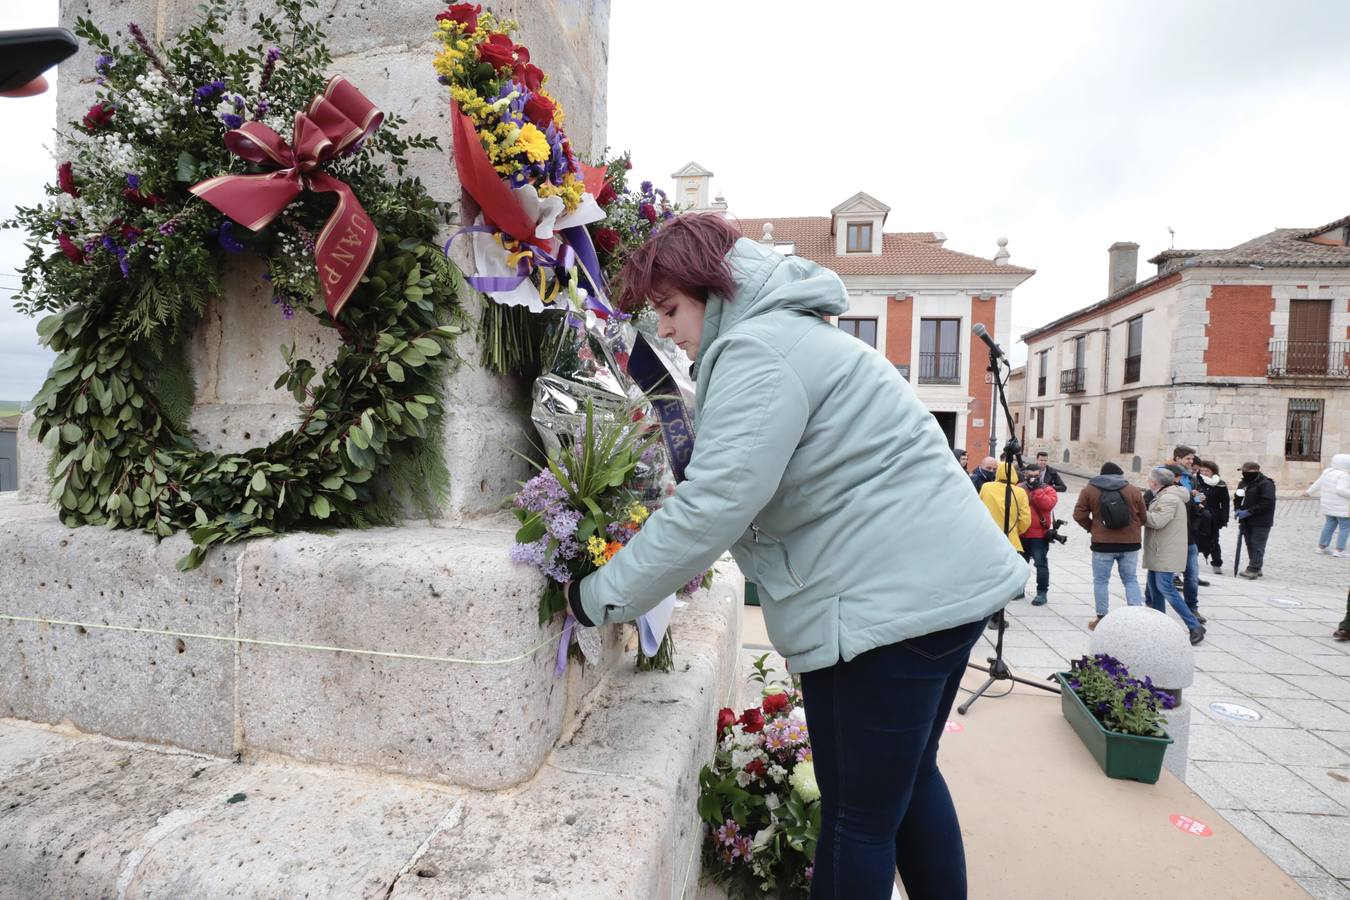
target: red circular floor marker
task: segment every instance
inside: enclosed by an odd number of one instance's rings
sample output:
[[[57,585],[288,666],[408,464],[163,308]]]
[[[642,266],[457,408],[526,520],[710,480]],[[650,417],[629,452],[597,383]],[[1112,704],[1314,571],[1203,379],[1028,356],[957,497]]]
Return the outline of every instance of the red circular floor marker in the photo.
[[[964,731],[965,727],[962,723],[952,720],[948,720],[943,728],[946,733],[959,733]]]
[[[1170,815],[1170,821],[1174,827],[1193,835],[1203,837],[1212,836],[1213,832],[1209,826],[1188,816],[1177,814]]]

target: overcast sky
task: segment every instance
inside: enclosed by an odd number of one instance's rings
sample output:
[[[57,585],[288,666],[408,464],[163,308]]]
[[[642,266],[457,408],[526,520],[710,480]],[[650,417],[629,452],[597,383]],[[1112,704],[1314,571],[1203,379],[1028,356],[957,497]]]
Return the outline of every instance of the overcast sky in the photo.
[[[1141,278],[1153,271],[1143,260],[1168,246],[1170,224],[1178,247],[1226,247],[1277,227],[1310,227],[1350,214],[1344,159],[1350,143],[1350,4],[1332,0],[1250,0],[1246,2],[1002,3],[745,2],[613,0],[610,35],[609,144],[633,152],[635,174],[669,187],[669,174],[693,159],[717,173],[713,185],[741,217],[823,215],[859,189],[890,205],[889,231],[945,231],[951,248],[992,258],[998,236],[1008,236],[1012,262],[1039,270],[1015,295],[1014,324],[1018,333],[1105,296],[1107,246],[1120,239],[1141,244]],[[38,100],[0,100],[7,143],[0,172],[0,218],[18,202],[34,202],[53,168],[43,146],[55,112],[51,94]],[[46,371],[47,355],[36,347],[32,324],[4,303],[0,313],[0,400],[31,397]],[[3,4],[0,28],[38,27],[56,19],[55,0]],[[7,296],[23,254],[19,235],[0,231],[0,297]]]

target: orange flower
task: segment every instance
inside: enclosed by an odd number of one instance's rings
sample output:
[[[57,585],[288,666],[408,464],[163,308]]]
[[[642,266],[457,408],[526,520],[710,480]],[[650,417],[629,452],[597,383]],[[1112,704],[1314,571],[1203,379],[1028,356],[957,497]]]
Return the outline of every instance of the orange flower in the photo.
[[[605,551],[607,561],[612,558],[618,551],[622,549],[624,545],[618,542],[609,542]]]

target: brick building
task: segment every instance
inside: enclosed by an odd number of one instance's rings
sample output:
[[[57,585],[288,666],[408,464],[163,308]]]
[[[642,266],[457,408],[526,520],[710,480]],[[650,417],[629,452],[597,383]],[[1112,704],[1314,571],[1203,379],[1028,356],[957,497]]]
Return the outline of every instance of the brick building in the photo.
[[[748,238],[774,246],[780,252],[802,256],[838,272],[848,289],[850,309],[834,323],[883,353],[914,386],[919,397],[938,420],[952,445],[965,448],[976,459],[987,453],[992,385],[986,381],[987,356],[983,344],[971,331],[979,322],[1006,347],[1010,338],[1012,291],[1035,271],[1010,264],[1006,239],[999,239],[997,255],[988,259],[947,249],[942,232],[895,232],[883,230],[891,208],[866,193],[858,192],[823,216],[742,218],[729,213],[722,195],[708,202],[709,171],[692,162],[672,176],[675,180],[674,200],[694,211],[721,211]],[[1002,441],[1005,429],[1000,422],[997,432]]]
[[[1152,277],[1136,283],[1138,244],[1116,243],[1110,249],[1107,297],[1023,335],[1028,351],[1023,416],[1029,448],[1046,448],[1067,468],[1086,472],[1110,458],[1134,473],[1165,457],[1176,443],[1190,444],[1217,461],[1231,483],[1241,462],[1254,458],[1283,489],[1293,490],[1314,479],[1333,454],[1350,447],[1350,219],[1310,229],[1278,229],[1228,249],[1164,251],[1150,260],[1158,269]]]

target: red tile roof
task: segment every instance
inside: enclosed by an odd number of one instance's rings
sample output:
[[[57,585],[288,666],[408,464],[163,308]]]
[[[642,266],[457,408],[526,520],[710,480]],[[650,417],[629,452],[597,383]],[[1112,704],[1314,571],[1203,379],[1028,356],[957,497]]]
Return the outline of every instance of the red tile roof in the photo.
[[[731,217],[730,221],[739,228],[744,236],[757,241],[763,237],[765,223],[772,223],[774,240],[780,242],[794,241],[796,254],[828,267],[840,275],[1012,274],[1031,275],[1036,270],[1012,265],[995,265],[992,260],[947,249],[941,246],[942,240],[934,232],[883,232],[883,248],[880,254],[836,254],[836,238],[830,231],[831,217],[744,218]]]

